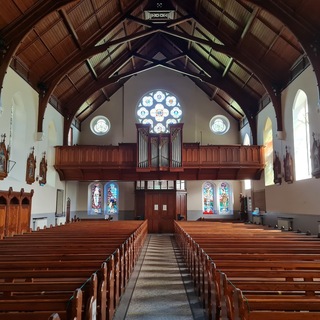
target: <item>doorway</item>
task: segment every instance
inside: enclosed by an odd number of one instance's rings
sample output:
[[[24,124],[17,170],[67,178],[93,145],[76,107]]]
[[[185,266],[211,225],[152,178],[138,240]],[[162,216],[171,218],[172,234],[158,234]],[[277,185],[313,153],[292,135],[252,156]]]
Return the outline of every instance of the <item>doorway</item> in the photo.
[[[148,219],[148,233],[174,233],[174,222],[176,214],[176,195],[175,191],[152,191],[146,193],[146,211],[145,218]]]

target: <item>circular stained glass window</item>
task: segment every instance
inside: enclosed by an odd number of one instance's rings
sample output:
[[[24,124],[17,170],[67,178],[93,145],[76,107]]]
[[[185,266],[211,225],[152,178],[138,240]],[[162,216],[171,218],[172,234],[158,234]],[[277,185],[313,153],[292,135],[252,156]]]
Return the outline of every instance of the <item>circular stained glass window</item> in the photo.
[[[100,135],[99,136],[107,134],[111,127],[110,122],[107,117],[101,116],[97,116],[93,118],[90,123],[90,128],[92,132],[96,135]]]
[[[172,124],[180,123],[182,119],[182,112],[180,104],[176,96],[171,93],[167,91],[161,90],[155,90],[149,92],[142,97],[139,102],[136,109],[136,116],[139,123],[146,124],[150,124],[150,132],[157,133],[165,133],[169,132],[169,125]]]
[[[216,116],[215,116],[211,119],[209,124],[210,130],[214,133],[218,135],[222,135],[229,131],[229,127],[230,129],[230,124],[229,119],[222,115],[218,115]]]

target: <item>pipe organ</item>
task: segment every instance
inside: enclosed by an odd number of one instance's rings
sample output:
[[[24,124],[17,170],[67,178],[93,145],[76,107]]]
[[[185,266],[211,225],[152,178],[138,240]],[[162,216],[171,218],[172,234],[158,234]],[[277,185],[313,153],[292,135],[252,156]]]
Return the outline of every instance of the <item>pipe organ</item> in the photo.
[[[182,170],[182,128],[183,124],[174,124],[170,125],[169,133],[151,134],[149,131],[149,125],[140,124],[136,124],[137,130],[137,153],[138,157],[137,166],[137,171],[165,170],[172,171],[177,171]]]
[[[138,162],[138,167],[141,168],[147,168],[149,165],[148,159],[149,149],[149,127],[140,125],[137,124],[138,140],[138,146],[139,146],[137,151],[139,161]]]
[[[172,154],[172,158],[171,167],[176,168],[182,167],[182,126],[180,123],[179,125],[173,126],[170,129],[170,135]]]

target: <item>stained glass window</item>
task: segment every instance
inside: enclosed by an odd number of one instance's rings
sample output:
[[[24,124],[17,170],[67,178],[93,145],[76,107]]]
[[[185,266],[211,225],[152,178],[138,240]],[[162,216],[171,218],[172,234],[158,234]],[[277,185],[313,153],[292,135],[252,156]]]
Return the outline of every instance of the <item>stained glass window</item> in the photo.
[[[202,193],[203,197],[203,214],[213,214],[214,212],[214,186],[213,184],[209,182],[205,182],[203,185]]]
[[[219,212],[222,213],[230,213],[230,188],[228,184],[229,183],[223,182],[220,184],[219,191]]]
[[[107,134],[111,127],[110,122],[107,117],[101,116],[97,116],[93,118],[90,123],[90,128],[91,130],[94,134],[99,136]]]
[[[228,132],[230,127],[230,124],[229,119],[222,115],[216,115],[210,120],[209,125],[210,130],[215,134],[220,135],[222,135]]]
[[[93,215],[102,214],[102,185],[99,183],[93,183],[89,186],[90,190],[90,200],[89,214]]]
[[[144,124],[150,124],[150,132],[155,133],[169,133],[169,125],[172,124],[180,123],[182,119],[182,112],[180,103],[176,96],[169,92],[164,90],[155,90],[149,92],[142,97],[137,105],[136,114],[138,122]]]
[[[105,212],[107,215],[111,215],[118,214],[118,210],[119,190],[118,185],[114,182],[110,182],[105,185],[105,206],[106,204]]]

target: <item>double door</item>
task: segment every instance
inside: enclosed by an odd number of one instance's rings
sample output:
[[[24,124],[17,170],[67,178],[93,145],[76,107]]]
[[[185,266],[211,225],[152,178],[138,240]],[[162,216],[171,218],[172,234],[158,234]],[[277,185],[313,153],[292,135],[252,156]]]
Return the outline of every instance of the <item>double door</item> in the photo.
[[[146,203],[145,218],[148,219],[148,229],[149,233],[174,233],[174,221],[176,217],[176,195],[175,191],[151,191],[146,193]]]

